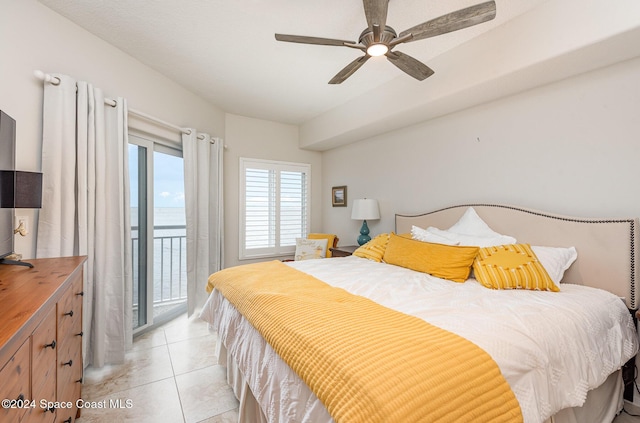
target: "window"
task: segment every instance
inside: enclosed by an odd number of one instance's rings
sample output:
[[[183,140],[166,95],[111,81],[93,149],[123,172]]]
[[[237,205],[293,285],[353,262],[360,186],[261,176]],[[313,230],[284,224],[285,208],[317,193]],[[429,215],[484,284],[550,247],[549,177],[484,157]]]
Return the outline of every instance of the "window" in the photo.
[[[274,256],[295,253],[296,238],[305,238],[309,232],[310,164],[304,164],[240,158],[240,259]]]

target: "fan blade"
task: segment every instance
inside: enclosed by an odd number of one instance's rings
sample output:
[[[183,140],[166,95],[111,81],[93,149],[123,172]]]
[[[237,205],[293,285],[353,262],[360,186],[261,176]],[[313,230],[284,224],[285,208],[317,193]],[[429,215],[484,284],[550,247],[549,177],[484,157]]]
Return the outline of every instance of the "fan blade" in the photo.
[[[275,34],[276,40],[280,41],[297,43],[310,44],[322,45],[341,46],[345,46],[345,44],[356,44],[355,42],[351,41],[335,39],[323,38],[317,37],[303,36],[280,34]]]
[[[384,29],[386,24],[388,8],[388,0],[363,0],[363,4],[367,22],[370,30],[374,30],[374,25],[376,24],[382,29]]]
[[[456,11],[451,13],[420,24],[400,33],[398,39],[411,33],[413,37],[409,41],[415,41],[443,34],[476,25],[493,19],[496,15],[496,8],[495,1],[490,1]]]
[[[371,56],[367,55],[360,57],[350,63],[337,74],[329,81],[329,84],[339,84],[343,82],[359,69]]]
[[[434,74],[433,70],[418,60],[404,53],[396,51],[391,51],[386,54],[389,61],[401,70],[413,77],[421,81]]]

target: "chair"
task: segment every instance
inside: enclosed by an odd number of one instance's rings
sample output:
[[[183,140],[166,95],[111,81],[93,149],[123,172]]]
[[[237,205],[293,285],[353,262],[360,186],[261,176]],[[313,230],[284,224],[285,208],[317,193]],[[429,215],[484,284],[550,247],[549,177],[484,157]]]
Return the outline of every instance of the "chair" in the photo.
[[[327,243],[326,258],[332,258],[331,248],[336,248],[338,244],[339,239],[336,234],[316,233],[311,233],[306,237],[309,239],[328,239]]]

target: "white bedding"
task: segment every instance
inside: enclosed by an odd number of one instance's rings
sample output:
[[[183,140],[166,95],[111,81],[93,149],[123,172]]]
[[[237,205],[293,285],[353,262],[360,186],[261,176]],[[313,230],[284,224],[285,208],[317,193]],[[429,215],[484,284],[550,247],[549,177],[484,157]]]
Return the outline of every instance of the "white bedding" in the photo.
[[[618,369],[638,351],[638,341],[633,323],[624,302],[608,292],[577,285],[561,284],[559,293],[516,290],[500,291],[487,289],[472,279],[462,284],[447,281],[399,267],[353,257],[289,262],[291,266],[328,283],[373,300],[383,305],[421,318],[430,323],[463,336],[487,351],[497,363],[520,403],[525,422],[543,422],[561,409],[582,405],[588,391],[602,384],[609,374]],[[330,422],[331,418],[322,405],[308,388],[273,351],[260,336],[218,292],[214,290],[200,316],[215,327],[229,354],[234,358],[270,422]]]

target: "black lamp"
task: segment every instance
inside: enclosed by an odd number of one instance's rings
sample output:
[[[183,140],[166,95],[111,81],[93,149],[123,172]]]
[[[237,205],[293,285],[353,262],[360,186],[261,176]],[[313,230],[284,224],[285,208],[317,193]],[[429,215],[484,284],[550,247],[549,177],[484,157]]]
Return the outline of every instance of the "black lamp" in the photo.
[[[8,171],[4,170],[0,172],[0,208],[41,208],[42,202],[42,173],[36,172],[14,171]]]
[[[41,208],[42,202],[42,173],[10,170],[0,170],[0,208]],[[7,264],[14,264],[34,267],[30,263],[11,260],[3,258],[0,263]],[[18,232],[19,228],[14,231]]]

